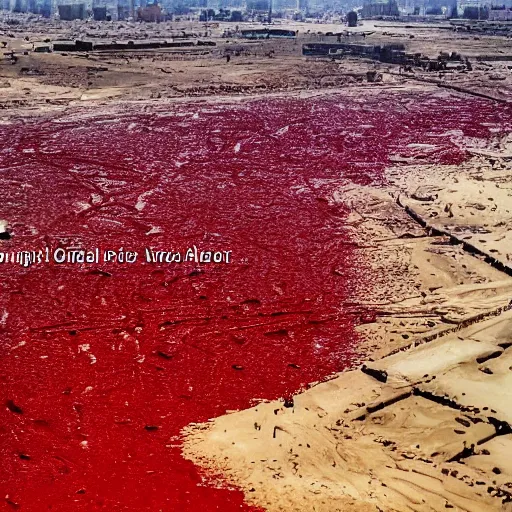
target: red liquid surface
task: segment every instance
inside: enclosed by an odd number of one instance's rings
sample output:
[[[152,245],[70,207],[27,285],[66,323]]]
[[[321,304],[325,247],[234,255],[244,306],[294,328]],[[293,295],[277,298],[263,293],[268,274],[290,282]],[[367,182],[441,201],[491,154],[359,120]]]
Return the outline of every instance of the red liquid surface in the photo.
[[[0,410],[0,503],[6,510],[211,511],[249,510],[240,491],[212,488],[193,465],[181,457],[179,434],[183,426],[252,405],[253,399],[282,397],[349,365],[357,344],[353,327],[359,320],[344,305],[373,280],[345,230],[346,208],[331,201],[334,190],[345,183],[379,184],[391,154],[409,156],[424,152],[426,162],[457,163],[466,157],[456,142],[463,136],[488,139],[492,128],[510,129],[511,110],[487,102],[441,96],[383,96],[362,100],[341,98],[260,100],[237,104],[192,103],[142,109],[132,106],[116,113],[70,114],[1,126],[0,156],[1,218],[11,222],[13,239],[0,242],[0,252],[62,247],[139,250],[136,264],[40,264],[26,269],[14,264],[0,264],[0,380],[2,399]],[[201,250],[232,251],[230,264],[145,264],[143,248],[183,251],[194,244]],[[429,152],[407,144],[434,144],[436,149]]]

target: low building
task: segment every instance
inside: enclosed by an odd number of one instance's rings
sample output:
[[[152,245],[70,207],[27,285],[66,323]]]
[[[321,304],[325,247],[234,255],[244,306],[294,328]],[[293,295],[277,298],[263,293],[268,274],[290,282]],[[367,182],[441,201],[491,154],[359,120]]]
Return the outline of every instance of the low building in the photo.
[[[489,11],[488,20],[491,21],[512,21],[512,9],[510,8],[491,8]]]
[[[241,30],[241,37],[249,39],[258,39],[281,38],[293,38],[297,36],[297,32],[293,30],[283,29],[256,28],[250,29]]]
[[[38,45],[40,46],[35,46],[33,51],[36,53],[50,53],[51,51],[51,49],[49,45]]]

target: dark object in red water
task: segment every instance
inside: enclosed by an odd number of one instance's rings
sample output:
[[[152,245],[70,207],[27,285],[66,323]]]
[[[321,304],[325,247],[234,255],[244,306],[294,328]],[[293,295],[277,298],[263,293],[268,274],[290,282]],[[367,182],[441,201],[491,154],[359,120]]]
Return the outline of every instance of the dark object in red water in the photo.
[[[13,400],[7,400],[6,402],[6,406],[10,412],[17,414],[23,414],[23,410],[18,406],[15,404]]]

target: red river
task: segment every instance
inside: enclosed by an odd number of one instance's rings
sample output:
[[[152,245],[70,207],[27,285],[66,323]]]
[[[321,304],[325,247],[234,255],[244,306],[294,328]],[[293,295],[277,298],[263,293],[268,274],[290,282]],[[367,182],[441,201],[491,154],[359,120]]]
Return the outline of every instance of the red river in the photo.
[[[231,410],[248,407],[256,400],[289,396],[309,383],[349,366],[358,345],[353,328],[360,320],[343,306],[370,286],[372,278],[345,228],[346,206],[332,202],[332,193],[344,183],[382,184],[382,172],[391,155],[418,157],[418,144],[434,145],[436,150],[421,149],[425,162],[456,163],[468,157],[460,141],[478,144],[511,126],[512,110],[486,101],[454,97],[447,94],[407,96],[387,93],[364,98],[259,99],[224,103],[193,102],[154,106],[128,105],[115,111],[81,110],[0,124],[0,219],[9,222],[11,238],[0,240],[0,458],[0,502],[3,510],[40,511],[213,511],[256,510],[245,504],[241,491],[209,487],[207,478],[181,456],[179,432],[187,423],[203,421]],[[138,252],[136,262],[58,263],[52,259],[26,267],[4,259],[12,252],[40,250],[67,255],[72,248]],[[229,262],[146,262],[145,249],[185,252],[194,246],[200,251],[230,251]]]

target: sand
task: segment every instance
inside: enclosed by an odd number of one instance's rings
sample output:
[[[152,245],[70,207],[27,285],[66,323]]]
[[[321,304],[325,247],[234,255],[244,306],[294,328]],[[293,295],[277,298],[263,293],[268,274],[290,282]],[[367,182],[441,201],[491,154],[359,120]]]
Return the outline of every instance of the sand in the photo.
[[[17,51],[18,61],[12,65],[6,58],[0,67],[0,107],[5,115],[18,115],[22,110],[32,114],[49,109],[56,110],[86,102],[91,105],[106,105],[115,98],[126,101],[159,100],[186,97],[213,97],[289,91],[326,90],[336,88],[353,89],[359,93],[365,90],[399,87],[409,90],[427,87],[446,87],[489,96],[503,102],[512,102],[512,75],[508,67],[512,52],[512,41],[506,35],[494,36],[453,31],[448,22],[432,24],[411,24],[366,20],[361,26],[351,30],[339,23],[322,24],[275,20],[274,26],[299,30],[297,40],[268,40],[252,41],[222,36],[225,31],[233,31],[233,23],[168,22],[156,24],[120,22],[105,23],[45,21],[19,14],[20,25],[15,26],[0,22],[6,44],[4,52]],[[343,32],[343,42],[380,45],[400,43],[411,53],[420,53],[434,59],[442,52],[456,52],[472,61],[472,71],[453,70],[442,73],[426,72],[417,67],[413,73],[399,74],[399,65],[385,64],[366,59],[347,57],[335,62],[320,58],[304,58],[301,54],[303,43],[336,42],[336,36],[326,36],[330,33]],[[78,39],[97,42],[137,40],[156,41],[169,40],[185,33],[192,42],[209,40],[217,46],[199,46],[182,49],[37,53],[32,51],[33,46],[46,45],[48,41]],[[384,76],[382,82],[370,83],[366,81],[366,72],[375,70]],[[255,24],[240,24],[240,28],[247,28]],[[231,55],[230,63],[226,62],[226,53]],[[363,40],[361,32],[369,34]]]

